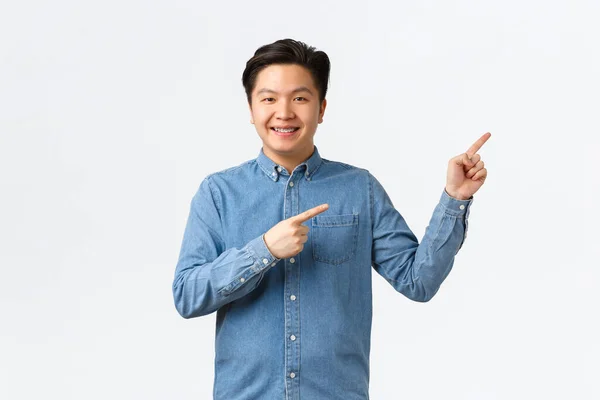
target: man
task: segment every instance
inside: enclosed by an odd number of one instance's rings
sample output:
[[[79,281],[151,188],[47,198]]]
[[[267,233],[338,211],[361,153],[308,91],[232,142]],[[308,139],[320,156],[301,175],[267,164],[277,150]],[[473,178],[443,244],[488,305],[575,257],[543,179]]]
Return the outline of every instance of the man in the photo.
[[[368,399],[370,338],[372,314],[371,267],[387,280],[396,290],[412,300],[424,302],[432,298],[452,267],[455,255],[464,243],[471,197],[484,183],[487,172],[477,152],[491,134],[485,134],[465,153],[451,159],[448,166],[447,183],[420,244],[376,178],[365,169],[322,158],[313,142],[317,126],[323,121],[330,65],[327,55],[301,42],[285,39],[260,47],[248,62],[242,78],[253,123],[263,143],[257,158],[206,176],[193,198],[173,283],[175,306],[183,318],[193,318],[217,311],[213,399],[226,400],[275,399],[301,400]]]

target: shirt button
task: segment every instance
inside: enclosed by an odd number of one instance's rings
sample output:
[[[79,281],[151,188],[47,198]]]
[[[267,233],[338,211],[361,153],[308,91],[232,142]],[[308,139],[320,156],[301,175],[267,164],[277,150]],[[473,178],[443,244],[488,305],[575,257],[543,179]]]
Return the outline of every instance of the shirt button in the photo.
[[[295,341],[296,339],[295,335],[291,335],[290,338],[292,341]]]
[[[277,169],[280,173],[282,170],[283,169],[279,166],[278,165]]]
[[[294,301],[296,300],[296,296],[295,295],[291,295],[290,298],[293,302]]]
[[[240,278],[240,282],[243,282],[241,283],[245,282],[245,278],[241,277],[243,278]]]
[[[292,379],[296,377],[294,376],[296,376],[294,372],[291,372],[289,376],[291,377],[289,378],[293,378]]]
[[[460,208],[462,210],[464,210],[465,206],[466,205],[460,205],[459,209]]]
[[[268,259],[265,258],[262,260],[264,264],[268,264],[269,263]]]
[[[290,263],[295,263],[295,259],[293,257],[291,258],[290,259]]]
[[[290,182],[289,185],[291,187],[295,186],[294,185],[294,182]]]
[[[272,176],[275,176],[276,174],[276,172],[272,172]]]

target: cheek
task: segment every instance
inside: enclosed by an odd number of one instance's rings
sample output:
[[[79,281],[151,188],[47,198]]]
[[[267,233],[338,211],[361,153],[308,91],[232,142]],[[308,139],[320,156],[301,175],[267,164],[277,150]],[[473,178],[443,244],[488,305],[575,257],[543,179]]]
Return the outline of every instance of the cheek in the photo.
[[[270,119],[270,115],[266,111],[260,110],[256,110],[253,114],[256,122],[261,124],[262,125],[267,123]]]
[[[318,124],[319,116],[318,112],[312,112],[304,118],[305,124],[308,126],[315,126]]]

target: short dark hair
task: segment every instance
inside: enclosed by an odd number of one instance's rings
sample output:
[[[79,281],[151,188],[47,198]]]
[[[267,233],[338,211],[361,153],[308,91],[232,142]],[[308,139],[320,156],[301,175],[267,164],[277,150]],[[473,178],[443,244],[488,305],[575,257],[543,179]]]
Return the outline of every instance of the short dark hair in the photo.
[[[328,85],[330,70],[330,63],[329,58],[326,53],[304,43],[289,38],[278,40],[270,44],[264,45],[257,49],[252,58],[247,61],[246,66],[242,76],[242,81],[246,94],[248,103],[251,104],[251,98],[259,72],[268,66],[274,64],[295,64],[306,68],[310,73],[319,92],[320,104],[325,98]]]

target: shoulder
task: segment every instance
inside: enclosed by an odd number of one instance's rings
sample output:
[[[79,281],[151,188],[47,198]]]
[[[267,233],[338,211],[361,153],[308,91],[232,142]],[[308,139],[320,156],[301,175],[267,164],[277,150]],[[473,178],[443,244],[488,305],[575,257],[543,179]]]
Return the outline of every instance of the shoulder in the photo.
[[[373,200],[382,196],[388,196],[382,184],[371,171],[364,167],[338,161],[323,159],[323,163],[334,175],[337,173],[342,174],[346,177],[350,177],[354,185],[364,185],[368,187],[368,191],[371,198]]]
[[[322,165],[319,167],[325,169],[329,172],[338,173],[346,175],[352,175],[359,176],[367,178],[371,173],[365,168],[347,163],[339,161],[322,158]]]
[[[256,166],[256,160],[252,159],[230,167],[208,173],[201,181],[197,190],[196,195],[198,197],[203,197],[210,196],[218,203],[221,199],[220,191],[222,187],[226,187],[233,184],[234,185],[242,180],[249,175],[249,170]]]
[[[229,167],[209,173],[205,178],[205,179],[209,180],[213,180],[219,178],[225,178],[229,177],[234,176],[240,173],[243,173],[246,168],[252,167],[253,164],[256,164],[256,160],[252,159],[253,160],[248,160],[241,163],[237,165]]]
[[[253,169],[257,168],[257,163],[255,159],[251,159],[236,165],[212,172],[205,176],[203,181],[207,182],[211,186],[217,186],[221,183],[229,182],[234,181],[239,179],[243,179],[249,175]]]

